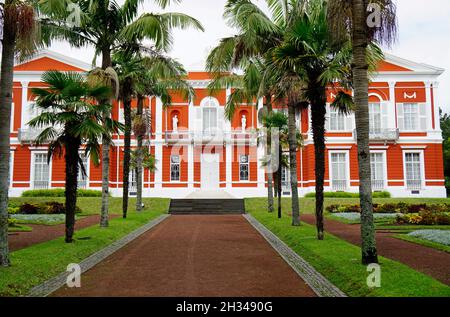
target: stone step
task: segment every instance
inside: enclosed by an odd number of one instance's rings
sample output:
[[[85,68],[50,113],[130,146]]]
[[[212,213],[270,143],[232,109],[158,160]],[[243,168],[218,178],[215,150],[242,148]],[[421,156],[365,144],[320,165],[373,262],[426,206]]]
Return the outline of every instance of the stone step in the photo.
[[[170,203],[169,213],[172,214],[241,214],[245,213],[245,205],[243,199],[172,199]]]

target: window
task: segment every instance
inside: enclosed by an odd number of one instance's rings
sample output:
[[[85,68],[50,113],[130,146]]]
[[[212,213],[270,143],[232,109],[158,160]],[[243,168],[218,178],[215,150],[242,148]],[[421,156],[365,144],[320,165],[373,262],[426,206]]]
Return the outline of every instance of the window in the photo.
[[[205,132],[209,132],[214,131],[217,127],[217,110],[216,108],[206,107],[208,108],[203,108],[203,131]]]
[[[334,107],[330,107],[330,131],[341,131],[345,130],[345,116],[341,114],[340,114],[338,109]]]
[[[172,155],[171,158],[170,173],[171,177],[171,181],[180,181],[180,159],[179,155]]]
[[[381,132],[382,126],[382,121],[381,104],[379,103],[369,103],[369,130],[371,134],[378,134]]]
[[[136,169],[132,168],[131,170],[130,168],[129,179],[129,187],[130,195],[134,195],[137,191],[137,176]]]
[[[408,103],[403,104],[404,125],[404,129],[408,131],[413,131],[418,129],[418,104]]]
[[[13,170],[13,154],[14,153],[10,152],[9,161],[9,167],[8,184],[10,188],[12,184]]]
[[[336,191],[345,191],[347,188],[347,171],[346,173],[347,165],[347,157],[346,153],[331,153],[331,171],[332,185],[332,189]]]
[[[37,153],[35,154],[34,155],[34,169],[33,188],[36,189],[47,189],[49,186],[49,165],[47,162],[47,154],[43,153]]]
[[[383,189],[384,189],[384,158],[383,153],[372,153],[370,154],[371,164],[371,171],[372,185],[372,189],[375,191],[379,191]]]
[[[81,153],[80,152],[80,157],[82,161],[83,166],[86,173],[86,175],[83,174],[83,170],[80,168],[79,167],[78,178],[78,188],[86,188],[88,184],[88,174],[89,172],[88,167],[89,169],[88,162],[88,157]]]
[[[11,109],[10,126],[10,132],[13,132],[14,130],[14,106],[15,108],[14,99],[14,94],[13,92],[12,97]]]
[[[248,181],[249,179],[249,159],[248,155],[240,155],[239,165],[239,169],[240,181]]]
[[[422,185],[421,166],[421,160],[420,153],[405,153],[405,163],[406,177],[406,181],[407,189],[412,190],[420,190]]]

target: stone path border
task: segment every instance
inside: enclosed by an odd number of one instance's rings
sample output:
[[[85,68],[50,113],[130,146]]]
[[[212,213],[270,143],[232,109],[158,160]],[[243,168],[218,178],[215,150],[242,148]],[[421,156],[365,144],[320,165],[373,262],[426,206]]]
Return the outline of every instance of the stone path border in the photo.
[[[120,239],[114,242],[108,246],[93,254],[80,262],[79,264],[81,268],[81,273],[84,273],[103,260],[146,232],[159,224],[171,215],[165,214],[154,219]],[[70,272],[64,272],[32,288],[27,296],[32,297],[45,297],[56,291],[66,283],[66,279]]]
[[[274,234],[269,230],[250,214],[242,215],[266,240],[294,270],[311,288],[319,297],[347,297],[345,293],[343,292],[317,271],[306,261],[296,253]]]

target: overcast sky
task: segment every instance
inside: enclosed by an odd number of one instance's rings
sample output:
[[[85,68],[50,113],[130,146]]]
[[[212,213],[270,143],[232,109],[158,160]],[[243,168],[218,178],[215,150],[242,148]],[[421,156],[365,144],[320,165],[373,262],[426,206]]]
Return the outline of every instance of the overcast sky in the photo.
[[[446,111],[450,113],[450,0],[396,0],[399,29],[399,34],[397,42],[392,48],[385,50],[395,55],[414,61],[424,63],[443,68],[447,70],[440,78],[439,98],[438,105],[444,107]],[[219,39],[233,34],[233,30],[226,26],[222,17],[225,0],[184,0],[182,4],[172,6],[166,10],[186,13],[200,20],[205,28],[205,32],[191,30],[183,31],[175,31],[174,36],[174,45],[170,55],[176,58],[185,65],[187,69],[195,69],[202,68],[209,49],[216,45]],[[81,50],[73,49],[65,43],[55,43],[50,49],[88,62],[92,62],[93,49],[86,48]],[[146,0],[141,9],[142,11],[161,12],[150,0]],[[257,0],[258,3],[265,7],[263,0]]]

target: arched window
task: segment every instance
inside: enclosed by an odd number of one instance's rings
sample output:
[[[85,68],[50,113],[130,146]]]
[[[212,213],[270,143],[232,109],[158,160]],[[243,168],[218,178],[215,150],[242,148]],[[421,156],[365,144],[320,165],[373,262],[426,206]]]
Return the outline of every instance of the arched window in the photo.
[[[200,105],[202,109],[202,122],[203,132],[210,133],[216,131],[218,127],[218,111],[219,103],[216,98],[211,97],[207,97],[202,100],[202,101]]]

